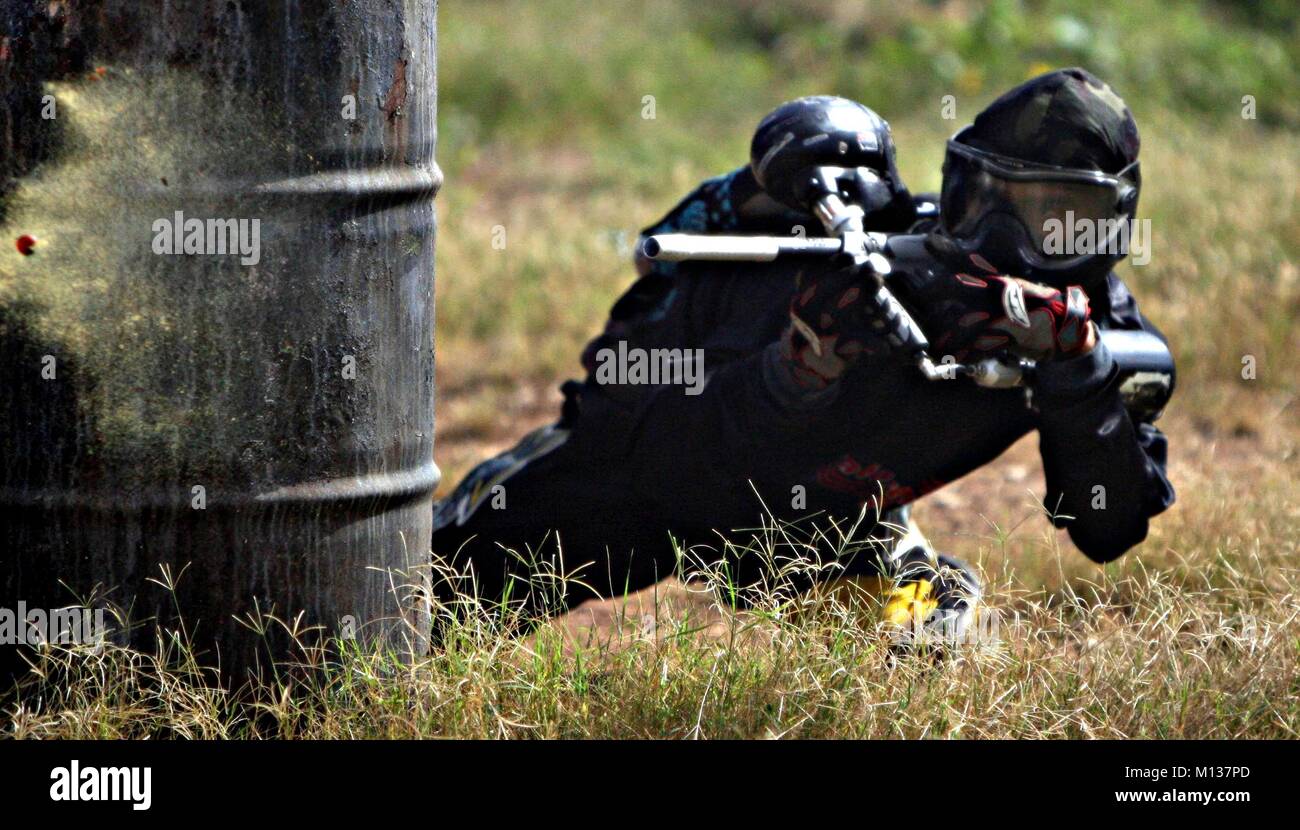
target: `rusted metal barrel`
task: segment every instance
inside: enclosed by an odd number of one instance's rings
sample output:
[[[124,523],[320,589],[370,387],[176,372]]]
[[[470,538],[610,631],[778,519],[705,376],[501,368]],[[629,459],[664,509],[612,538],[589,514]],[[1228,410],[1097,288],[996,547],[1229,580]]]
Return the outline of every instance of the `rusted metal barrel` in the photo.
[[[441,179],[434,161],[436,3],[425,0],[100,0],[0,2],[0,272],[0,607],[51,608],[108,601],[142,627],[115,635],[142,646],[180,618],[207,658],[230,674],[288,653],[290,637],[265,614],[348,636],[379,637],[401,648],[422,648],[429,620],[421,585],[427,580],[430,502],[439,474],[433,462],[433,198]]]

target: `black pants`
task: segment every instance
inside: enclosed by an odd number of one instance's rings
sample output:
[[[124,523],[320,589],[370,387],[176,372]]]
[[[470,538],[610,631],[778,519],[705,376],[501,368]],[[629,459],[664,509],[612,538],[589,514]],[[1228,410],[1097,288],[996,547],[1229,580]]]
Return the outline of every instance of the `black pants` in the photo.
[[[673,574],[691,575],[705,568],[717,578],[725,601],[740,607],[749,604],[753,591],[799,591],[826,577],[882,573],[883,543],[868,541],[877,535],[874,521],[864,521],[850,546],[810,533],[811,521],[778,533],[762,530],[762,507],[756,497],[750,512],[716,516],[710,526],[682,524],[678,517],[691,511],[674,509],[673,494],[637,495],[636,471],[611,462],[576,431],[566,443],[531,461],[506,478],[483,477],[477,468],[438,509],[443,514],[433,535],[435,597],[446,608],[464,607],[467,595],[477,598],[479,608],[497,608],[506,599],[522,619],[563,612],[592,597],[613,597],[640,590]],[[463,503],[476,485],[483,498],[461,524],[446,518],[448,503]],[[484,464],[505,468],[513,450]]]
[[[677,562],[666,521],[653,507],[632,497],[617,472],[601,468],[584,454],[582,442],[570,441],[533,461],[494,487],[463,524],[451,523],[436,529],[431,540],[434,557],[459,576],[455,579],[434,577],[437,598],[446,604],[458,595],[473,594],[487,606],[506,598],[524,603],[526,613],[560,612],[595,596],[612,596],[641,589],[674,573]],[[560,591],[554,575],[567,577],[567,590]]]

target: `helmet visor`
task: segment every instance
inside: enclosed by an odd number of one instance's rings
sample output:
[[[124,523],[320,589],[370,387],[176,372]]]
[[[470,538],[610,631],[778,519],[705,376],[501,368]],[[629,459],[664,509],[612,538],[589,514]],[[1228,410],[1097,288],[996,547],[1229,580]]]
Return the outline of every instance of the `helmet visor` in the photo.
[[[1113,240],[1134,212],[1139,181],[1139,167],[1136,161],[1116,175],[1030,163],[982,151],[961,142],[961,132],[949,142],[944,166],[940,216],[944,227],[954,239],[977,239],[986,220],[995,213],[1008,216],[1022,226],[1028,249],[1022,252],[1031,260],[1060,264],[1080,257],[1072,246],[1060,246],[1063,234],[1073,235],[1080,222],[1093,223],[1094,240]]]

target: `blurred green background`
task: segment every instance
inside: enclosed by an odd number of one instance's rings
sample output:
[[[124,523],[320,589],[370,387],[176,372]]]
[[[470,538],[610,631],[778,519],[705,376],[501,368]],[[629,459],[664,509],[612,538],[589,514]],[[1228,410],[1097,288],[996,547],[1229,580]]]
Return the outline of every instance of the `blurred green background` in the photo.
[[[922,109],[936,112],[943,94],[959,98],[959,119],[968,119],[982,102],[1041,69],[1080,64],[1112,83],[1143,121],[1166,109],[1208,120],[1237,114],[1243,94],[1255,95],[1261,127],[1298,127],[1296,3],[1285,0],[1174,3],[1155,0],[1080,2],[872,2],[836,0],[737,0],[710,2],[549,1],[443,4],[441,23],[442,160],[451,170],[461,168],[494,141],[529,147],[577,144],[600,150],[601,173],[652,184],[665,151],[726,167],[736,161],[737,138],[776,103],[813,91],[830,91],[863,101],[891,119]],[[662,128],[649,136],[639,118],[641,95],[655,94]]]

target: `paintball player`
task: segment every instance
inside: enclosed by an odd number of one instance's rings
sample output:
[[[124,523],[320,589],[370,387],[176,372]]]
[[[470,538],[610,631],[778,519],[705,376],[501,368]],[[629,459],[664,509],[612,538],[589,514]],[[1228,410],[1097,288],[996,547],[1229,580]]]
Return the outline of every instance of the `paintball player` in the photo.
[[[807,527],[809,520],[856,528],[850,536],[889,543],[851,546],[827,533],[812,533],[775,556],[813,560],[819,567],[794,579],[796,589],[818,577],[880,577],[888,581],[885,618],[904,627],[913,619],[971,621],[981,592],[976,573],[952,557],[936,555],[913,528],[902,538],[887,529],[907,524],[911,502],[993,460],[1028,431],[1038,430],[1047,486],[1047,513],[1094,562],[1109,562],[1146,537],[1149,518],[1170,506],[1175,495],[1165,475],[1166,439],[1152,424],[1168,395],[1128,403],[1117,382],[1117,366],[1099,330],[1154,330],[1111,268],[1125,256],[1112,246],[1065,256],[1047,246],[1044,223],[1066,212],[1113,229],[1133,218],[1139,187],[1137,129],[1128,108],[1108,86],[1080,69],[1041,75],[1002,96],[948,143],[938,221],[918,221],[917,204],[898,178],[889,127],[867,108],[837,98],[800,99],[773,112],[758,128],[773,149],[732,174],[707,181],[642,236],[670,231],[791,234],[792,229],[817,227],[817,218],[774,201],[761,184],[790,148],[771,136],[800,118],[847,122],[865,156],[851,172],[867,230],[894,231],[885,250],[895,267],[890,283],[932,341],[932,353],[959,360],[1004,353],[1037,361],[1030,388],[985,388],[964,377],[935,382],[892,354],[859,272],[834,261],[664,262],[637,259],[641,278],[615,303],[604,331],[584,352],[587,381],[566,383],[561,419],[475,469],[434,511],[434,559],[473,578],[435,578],[442,601],[470,591],[490,603],[507,597],[530,610],[563,609],[591,597],[585,588],[547,594],[532,579],[544,571],[562,571],[603,596],[638,590],[676,571],[679,549],[704,562],[723,560],[740,591],[772,582],[773,556],[754,555],[753,529],[765,526]],[[702,360],[705,383],[689,395],[680,383],[611,383],[597,365],[615,349],[678,349],[682,360]]]

